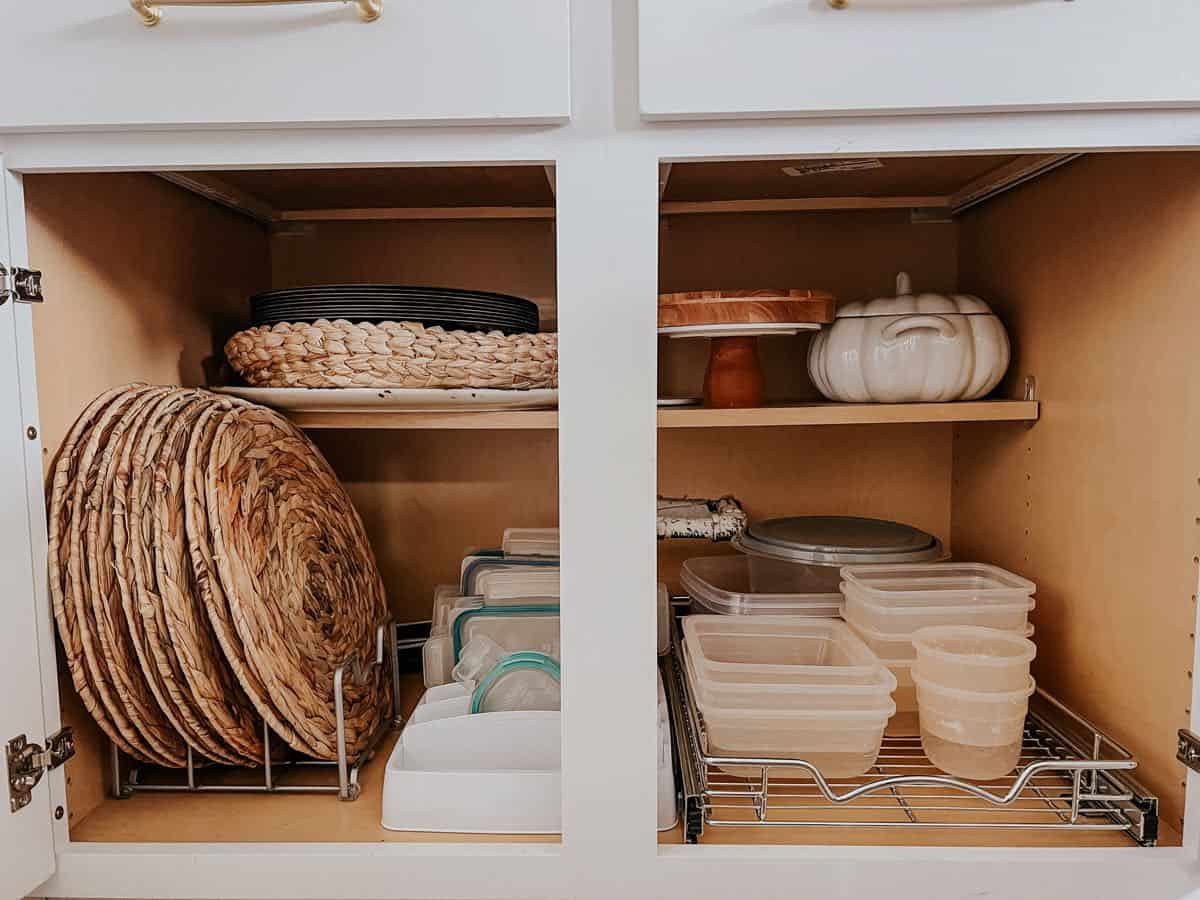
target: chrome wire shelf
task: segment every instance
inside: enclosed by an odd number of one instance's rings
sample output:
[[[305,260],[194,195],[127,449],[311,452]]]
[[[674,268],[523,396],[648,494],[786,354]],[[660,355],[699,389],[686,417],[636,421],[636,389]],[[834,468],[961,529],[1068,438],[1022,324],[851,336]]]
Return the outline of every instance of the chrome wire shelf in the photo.
[[[137,793],[260,793],[335,794],[342,800],[356,800],[360,793],[359,775],[363,766],[374,757],[385,734],[401,727],[400,694],[397,659],[398,627],[390,621],[378,626],[376,633],[376,652],[372,660],[349,659],[334,671],[337,760],[319,760],[301,756],[285,748],[267,725],[263,725],[264,752],[262,765],[254,768],[209,764],[188,748],[186,766],[180,769],[169,769],[130,760],[110,741],[111,793],[116,799],[126,799]],[[383,667],[390,680],[392,696],[392,716],[383,720],[362,751],[355,757],[348,757],[346,746],[343,687],[348,677],[360,685],[378,667]],[[286,750],[286,756],[277,755],[278,750]]]
[[[662,662],[672,719],[672,730],[681,771],[685,841],[695,842],[707,827],[847,827],[977,829],[1068,829],[1083,832],[1117,832],[1146,847],[1157,841],[1157,801],[1130,776],[1137,763],[1128,752],[1040,689],[1031,700],[1020,761],[1013,775],[980,783],[950,777],[927,761],[918,736],[885,736],[877,763],[864,777],[827,780],[814,765],[802,760],[719,757],[708,754],[704,722],[682,671],[679,630],[676,626],[672,651]]]

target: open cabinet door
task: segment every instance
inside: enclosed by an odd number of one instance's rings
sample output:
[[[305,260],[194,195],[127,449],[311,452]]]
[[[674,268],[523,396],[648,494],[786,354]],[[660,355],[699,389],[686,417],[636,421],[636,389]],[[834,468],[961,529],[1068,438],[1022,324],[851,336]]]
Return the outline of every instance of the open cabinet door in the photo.
[[[10,787],[19,763],[14,762],[13,741],[22,736],[39,750],[45,747],[47,733],[43,701],[42,645],[48,634],[36,601],[36,584],[45,579],[35,576],[35,558],[44,561],[44,553],[35,554],[30,525],[42,512],[42,503],[30,509],[28,464],[38,459],[28,446],[41,447],[22,413],[22,361],[32,363],[30,346],[28,329],[19,326],[30,310],[9,297],[0,306],[0,604],[4,621],[0,631],[0,685],[4,685],[0,708],[0,743],[5,750],[4,804],[0,808],[0,898],[22,898],[48,878],[54,870],[53,813],[46,776],[25,795],[28,799],[22,804]],[[0,156],[0,264],[11,269],[12,250],[10,222],[23,219],[13,216],[5,197],[11,197],[8,175]],[[31,476],[41,482],[40,469]]]

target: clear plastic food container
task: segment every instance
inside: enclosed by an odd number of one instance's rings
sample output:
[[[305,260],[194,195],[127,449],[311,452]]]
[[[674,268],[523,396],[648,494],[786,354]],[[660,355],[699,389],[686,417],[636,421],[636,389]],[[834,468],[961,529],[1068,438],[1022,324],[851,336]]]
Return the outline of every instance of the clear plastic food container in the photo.
[[[848,604],[845,614],[846,621],[867,647],[881,660],[888,660],[889,666],[898,663],[911,663],[915,660],[916,652],[912,639],[915,632],[891,634],[873,629],[857,617],[857,610]],[[1026,623],[1022,628],[1015,629],[1014,633],[1028,638],[1034,634],[1033,624]]]
[[[763,684],[709,680],[697,674],[692,652],[685,640],[683,658],[698,703],[702,709],[719,708],[774,710],[877,710],[887,705],[896,686],[896,679],[888,669],[880,665],[873,680],[863,684],[811,683],[786,684],[776,683]]]
[[[912,635],[916,656],[912,671],[926,681],[943,686],[980,691],[1006,691],[1021,690],[1029,680],[1030,665],[1036,654],[1036,645],[1031,641],[1013,633],[987,628],[949,626],[923,629]]]
[[[763,591],[769,583],[777,590],[793,593],[835,593],[841,581],[840,568],[846,566],[929,562],[945,558],[943,546],[934,536],[908,525],[883,520],[838,516],[797,516],[753,522],[733,540],[734,547],[750,557],[751,591]]]
[[[744,555],[693,557],[682,564],[680,578],[682,585],[700,610],[717,614],[734,615],[803,615],[821,617],[841,617],[842,595],[836,591],[809,591],[814,584],[827,582],[824,577],[811,584],[804,581],[804,567],[767,559],[757,559]],[[824,576],[830,567],[822,567]]]
[[[708,753],[717,756],[781,759],[803,759],[816,766],[826,779],[855,777],[865,773],[876,761],[887,721],[894,711],[894,704],[889,700],[884,706],[871,710],[761,710],[713,707],[701,708],[708,739]],[[745,777],[756,777],[762,769],[748,766],[722,765],[721,770]],[[773,777],[803,777],[807,774],[803,769],[768,767]]]
[[[879,659],[841,620],[790,616],[766,616],[736,617],[712,615],[693,615],[683,618],[684,635],[691,648],[698,675],[713,681],[767,684],[826,683],[871,684],[878,676]]]
[[[912,676],[912,662],[902,662],[884,659],[883,663],[896,679],[897,686],[892,695],[897,710],[887,725],[888,733],[900,736],[914,736],[920,733],[916,688]]]
[[[1011,772],[1019,761],[1028,700],[1035,688],[1032,677],[1021,690],[1005,692],[964,691],[935,684],[914,673],[913,679],[917,689],[922,745],[931,763],[949,774],[973,780],[982,780],[1004,776]]]
[[[871,631],[889,635],[908,634],[927,627],[956,625],[972,625],[1005,630],[1021,630],[1028,622],[1028,615],[1035,605],[1035,601],[1027,596],[1013,604],[995,604],[964,606],[933,606],[929,607],[907,606],[881,606],[864,599],[849,583],[845,583],[846,618]]]
[[[999,605],[1018,605],[1036,592],[1034,583],[1000,568],[986,564],[963,562],[937,562],[892,565],[846,566],[841,569],[843,591],[850,590],[868,602],[881,606],[908,607]]]

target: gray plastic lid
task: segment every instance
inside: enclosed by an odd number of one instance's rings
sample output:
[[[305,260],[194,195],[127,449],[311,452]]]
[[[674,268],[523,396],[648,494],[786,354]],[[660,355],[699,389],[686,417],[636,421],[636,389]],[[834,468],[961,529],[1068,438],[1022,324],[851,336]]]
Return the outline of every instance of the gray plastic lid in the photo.
[[[734,542],[738,549],[749,554],[792,562],[825,565],[918,562],[940,559],[944,555],[941,544],[934,536],[908,525],[884,520],[836,516],[800,516],[765,520],[750,525]]]

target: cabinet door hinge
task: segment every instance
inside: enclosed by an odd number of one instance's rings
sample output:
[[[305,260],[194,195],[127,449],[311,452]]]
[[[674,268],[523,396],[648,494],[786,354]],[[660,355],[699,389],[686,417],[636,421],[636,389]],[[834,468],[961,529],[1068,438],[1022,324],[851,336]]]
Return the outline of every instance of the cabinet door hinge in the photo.
[[[40,271],[17,267],[7,268],[0,263],[0,306],[10,299],[25,303],[42,303],[44,299],[41,282],[42,275]]]
[[[72,727],[65,727],[46,738],[44,750],[40,745],[29,743],[25,735],[20,735],[8,741],[6,751],[10,799],[10,812],[16,813],[31,802],[33,790],[47,772],[60,766],[76,754]]]
[[[1179,729],[1178,734],[1178,740],[1177,759],[1192,771],[1200,773],[1200,736],[1186,729]]]

